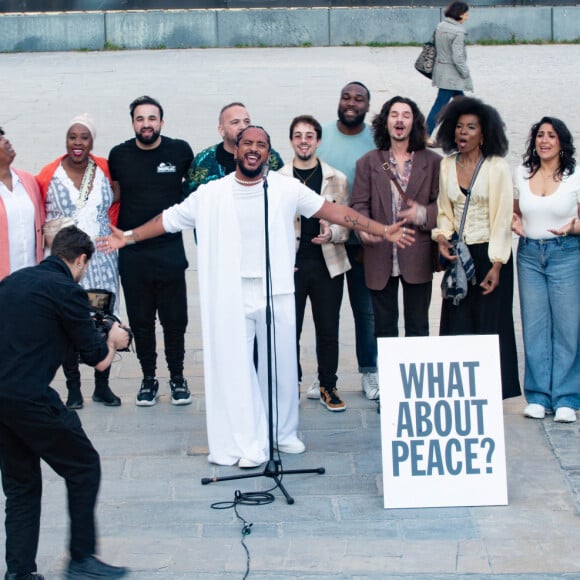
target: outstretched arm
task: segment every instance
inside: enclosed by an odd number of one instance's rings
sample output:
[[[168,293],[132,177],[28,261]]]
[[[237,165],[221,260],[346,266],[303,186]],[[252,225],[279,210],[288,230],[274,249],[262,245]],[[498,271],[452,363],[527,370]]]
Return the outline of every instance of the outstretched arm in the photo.
[[[368,233],[397,244],[401,248],[412,245],[415,240],[413,230],[404,227],[405,219],[391,225],[385,225],[366,217],[349,207],[324,201],[321,208],[313,217],[326,219],[329,222],[344,226],[357,231]]]
[[[162,214],[159,214],[141,226],[125,232],[110,224],[111,233],[107,236],[97,238],[96,243],[98,251],[110,253],[127,245],[136,243],[140,241],[156,237],[165,233],[162,220]]]

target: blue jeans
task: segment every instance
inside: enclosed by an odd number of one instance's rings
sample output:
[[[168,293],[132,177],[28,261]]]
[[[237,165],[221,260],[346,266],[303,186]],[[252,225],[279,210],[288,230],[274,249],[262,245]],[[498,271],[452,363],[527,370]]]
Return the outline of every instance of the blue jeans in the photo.
[[[553,239],[539,240],[520,238],[517,258],[519,287],[525,354],[525,373],[524,390],[527,402],[539,404],[554,411],[560,407],[580,408],[580,350],[579,346],[580,332],[580,304],[578,290],[580,286],[580,236],[561,236]]]
[[[374,332],[374,316],[371,295],[365,281],[363,264],[356,259],[361,247],[359,244],[346,244],[346,251],[352,267],[346,274],[349,299],[355,322],[356,354],[360,373],[377,372],[377,344]]]
[[[454,96],[464,95],[463,91],[459,90],[447,89],[439,88],[436,99],[426,120],[427,134],[431,136],[437,124],[437,118],[440,112],[449,102]]]

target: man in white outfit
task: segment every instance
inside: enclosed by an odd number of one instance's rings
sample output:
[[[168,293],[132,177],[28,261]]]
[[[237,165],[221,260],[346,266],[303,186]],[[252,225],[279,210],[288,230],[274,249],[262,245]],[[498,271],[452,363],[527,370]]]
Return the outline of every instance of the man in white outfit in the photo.
[[[200,187],[183,202],[170,208],[140,227],[124,232],[112,226],[112,234],[98,241],[99,249],[109,251],[168,232],[175,232],[195,227],[197,231],[199,289],[204,349],[204,362],[209,461],[221,465],[237,465],[242,468],[258,467],[268,459],[267,372],[265,247],[264,240],[264,180],[261,169],[270,156],[270,137],[262,127],[249,126],[239,134],[235,150],[236,168],[234,173]],[[306,448],[297,435],[299,400],[296,355],[294,284],[295,243],[293,222],[295,214],[319,218],[384,237],[404,247],[413,243],[413,235],[401,222],[387,227],[362,216],[348,207],[330,203],[296,180],[272,172],[268,177],[268,229],[270,242],[272,313],[272,368],[274,404],[274,447],[284,453],[302,453]],[[254,337],[258,345],[258,370],[253,365]]]

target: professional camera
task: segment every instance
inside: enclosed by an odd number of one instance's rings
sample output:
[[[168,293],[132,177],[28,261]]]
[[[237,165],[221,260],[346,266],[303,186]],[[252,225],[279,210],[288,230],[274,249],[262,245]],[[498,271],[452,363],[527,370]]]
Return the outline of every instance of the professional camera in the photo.
[[[121,326],[129,335],[129,342],[126,349],[120,349],[121,352],[129,352],[133,338],[133,334],[130,328],[122,324],[118,317],[113,314],[113,310],[115,302],[115,293],[106,290],[96,289],[91,289],[87,291],[92,319],[97,330],[101,333],[104,338],[107,338],[109,332],[115,322],[118,322]]]

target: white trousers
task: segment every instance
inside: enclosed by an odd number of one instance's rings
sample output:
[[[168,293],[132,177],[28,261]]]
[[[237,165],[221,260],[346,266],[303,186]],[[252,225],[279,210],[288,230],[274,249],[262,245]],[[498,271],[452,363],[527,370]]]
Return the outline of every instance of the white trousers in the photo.
[[[231,368],[232,383],[228,389],[237,389],[235,372],[250,372],[249,393],[236,393],[236,408],[228,408],[233,404],[227,396],[219,403],[222,407],[221,420],[213,410],[211,415],[217,419],[211,423],[209,462],[225,465],[233,465],[241,458],[264,463],[268,458],[269,441],[268,436],[268,385],[266,307],[266,298],[263,294],[263,282],[261,278],[242,278],[242,290],[246,329],[246,369]],[[272,296],[272,318],[271,333],[272,355],[272,394],[274,434],[274,444],[290,444],[296,442],[299,417],[299,401],[296,344],[295,302],[293,293]],[[217,345],[215,364],[227,365],[231,355],[223,345]],[[258,348],[258,372],[253,365],[254,339]]]

